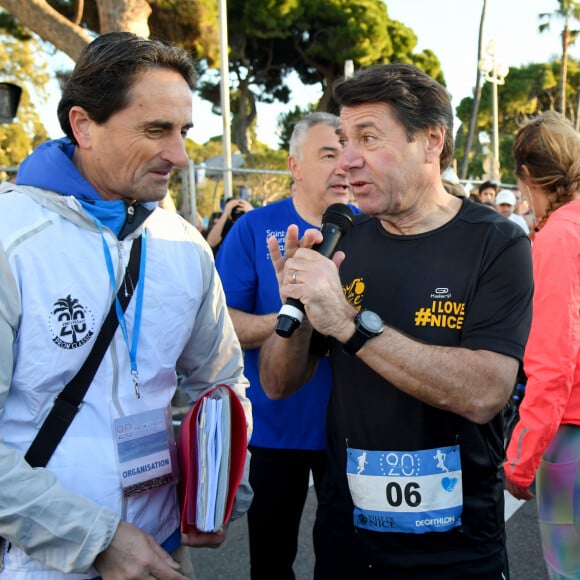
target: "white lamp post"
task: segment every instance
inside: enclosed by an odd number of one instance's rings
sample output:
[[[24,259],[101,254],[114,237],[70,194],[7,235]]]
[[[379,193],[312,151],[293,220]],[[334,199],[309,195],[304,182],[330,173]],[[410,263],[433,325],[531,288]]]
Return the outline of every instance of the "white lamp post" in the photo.
[[[353,75],[354,71],[354,64],[353,60],[348,59],[350,60],[345,60],[344,65],[344,78],[348,78]]]
[[[487,58],[482,59],[479,63],[479,69],[484,75],[486,81],[492,83],[492,103],[493,125],[493,153],[492,164],[490,174],[490,179],[494,180],[497,172],[499,178],[499,140],[498,117],[498,91],[497,86],[505,84],[505,78],[510,70],[507,66],[496,61],[495,46],[495,41],[491,40],[486,47]]]
[[[224,201],[233,196],[232,173],[232,164],[230,118],[229,66],[228,40],[227,17],[227,0],[219,0],[219,35],[220,57],[220,96],[222,120],[223,132],[222,140],[223,148],[223,159]]]

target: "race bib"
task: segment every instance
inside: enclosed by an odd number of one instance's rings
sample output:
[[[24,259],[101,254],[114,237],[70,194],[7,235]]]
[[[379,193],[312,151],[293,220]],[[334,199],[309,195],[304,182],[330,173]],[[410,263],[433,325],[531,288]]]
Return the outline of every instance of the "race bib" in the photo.
[[[429,532],[445,532],[461,525],[462,502],[462,477],[459,445],[418,451],[371,451],[347,448],[347,477],[354,508],[354,526],[378,532],[389,532],[421,534]]]

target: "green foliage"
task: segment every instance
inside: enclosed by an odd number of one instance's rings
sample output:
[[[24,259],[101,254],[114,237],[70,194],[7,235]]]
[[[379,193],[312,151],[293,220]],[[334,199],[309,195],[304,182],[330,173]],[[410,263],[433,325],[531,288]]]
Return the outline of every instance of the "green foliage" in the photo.
[[[540,23],[538,28],[540,32],[550,30],[552,18],[564,20],[566,27],[571,19],[580,20],[580,2],[573,0],[558,0],[558,8],[552,13],[543,13],[539,14]]]
[[[233,140],[244,154],[249,154],[254,140],[251,134],[251,129],[256,120],[256,102],[288,102],[291,95],[287,82],[291,73],[296,73],[303,85],[320,85],[323,97],[312,107],[320,110],[336,111],[331,99],[331,88],[334,81],[343,75],[345,60],[352,60],[358,68],[381,62],[397,61],[414,63],[440,81],[444,82],[440,63],[432,51],[414,52],[417,42],[416,35],[402,23],[389,20],[385,3],[381,0],[255,0],[229,0],[228,5],[228,24],[229,68],[233,81],[230,89],[231,101]],[[200,96],[212,102],[214,112],[220,113],[219,76],[207,72],[200,86]],[[287,141],[283,135],[282,146]]]
[[[314,110],[312,105],[308,106],[310,107],[304,108],[297,106],[293,109],[279,115],[277,119],[278,126],[280,127],[279,132],[279,147],[284,150],[288,151],[291,137],[295,124],[302,118]]]
[[[218,3],[214,0],[148,0],[152,10],[149,22],[151,37],[168,39],[190,51],[195,59],[204,59],[212,66],[219,64],[219,44]]]
[[[387,30],[388,17],[385,4],[379,0],[304,0],[304,14],[297,23],[298,27],[294,34],[294,41],[307,66],[314,66],[320,73],[323,68],[332,68],[336,77],[342,75],[345,60],[350,59],[354,61],[360,66],[367,66],[380,60],[383,55],[392,52],[392,45]],[[299,75],[302,69],[298,69]]]
[[[12,82],[21,86],[22,92],[16,120],[12,123],[0,125],[0,166],[17,166],[31,151],[34,147],[48,139],[48,135],[30,98],[32,90],[42,100],[46,98],[46,88],[49,78],[46,62],[42,54],[42,46],[37,38],[20,30],[18,26],[10,28],[10,19],[3,19],[3,24],[5,32],[0,34],[0,82]],[[6,16],[3,12],[0,16]],[[16,36],[11,35],[14,31]]]
[[[256,141],[251,155],[244,156],[243,172],[232,172],[232,186],[234,194],[238,194],[242,188],[247,188],[250,193],[250,202],[256,207],[288,195],[290,187],[290,178],[287,172],[287,152],[282,150],[274,150],[265,144]],[[197,210],[203,217],[209,217],[213,211],[220,211],[220,203],[224,196],[223,179],[213,176],[206,178],[203,182],[196,185]],[[196,166],[207,160],[221,155],[223,151],[221,137],[214,137],[204,144],[199,144],[189,139],[186,142],[186,150]],[[178,209],[182,209],[182,202],[181,183],[177,179],[172,185],[173,196]]]
[[[27,41],[32,39],[32,36],[29,30],[24,27],[19,21],[15,19],[12,15],[0,10],[0,34],[6,34],[11,36],[20,41]]]
[[[249,188],[250,192],[250,200],[254,206],[258,207],[289,195],[291,178],[287,170],[287,151],[281,150],[273,150],[263,143],[257,143],[251,155],[246,161],[244,168],[260,170],[266,168],[271,171],[275,171],[279,173],[263,173],[258,171],[254,173],[240,174],[234,177],[234,183]]]
[[[547,63],[532,63],[519,67],[511,67],[503,85],[498,85],[498,106],[499,150],[502,182],[514,182],[511,146],[514,137],[522,123],[532,116],[547,110],[554,110],[558,101],[559,86],[561,75],[561,61],[553,60]],[[492,83],[485,83],[482,90],[481,100],[476,121],[476,127],[474,143],[470,156],[468,175],[474,178],[483,178],[483,168],[488,167],[484,161],[489,154],[489,147],[482,139],[482,134],[491,135],[493,122],[492,111]],[[575,107],[578,102],[578,92],[580,85],[580,62],[571,58],[568,63],[568,73],[566,90],[569,98],[568,117],[573,120],[577,119],[578,111]],[[462,124],[458,131],[456,139],[456,157],[461,158],[463,154],[464,138],[469,121],[472,104],[472,97],[465,97],[456,109],[456,114]]]

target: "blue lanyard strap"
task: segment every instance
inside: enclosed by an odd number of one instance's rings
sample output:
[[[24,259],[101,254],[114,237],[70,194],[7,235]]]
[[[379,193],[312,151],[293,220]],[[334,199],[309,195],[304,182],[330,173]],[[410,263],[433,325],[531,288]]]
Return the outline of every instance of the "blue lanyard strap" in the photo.
[[[137,398],[141,396],[139,388],[139,380],[137,364],[137,355],[139,336],[142,314],[144,287],[146,256],[146,233],[144,228],[142,232],[142,247],[139,268],[139,275],[140,283],[137,284],[137,295],[136,300],[134,325],[132,338],[130,344],[125,315],[117,295],[116,281],[113,263],[110,251],[106,242],[101,222],[95,218],[95,221],[100,231],[107,268],[111,285],[115,299],[115,305],[117,318],[126,344],[128,349],[130,360],[132,381],[133,381]],[[131,287],[131,292],[135,289]]]

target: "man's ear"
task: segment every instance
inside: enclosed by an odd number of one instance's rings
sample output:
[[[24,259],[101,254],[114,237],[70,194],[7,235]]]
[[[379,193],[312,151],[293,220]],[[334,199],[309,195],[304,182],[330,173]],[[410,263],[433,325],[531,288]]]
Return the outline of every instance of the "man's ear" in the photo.
[[[425,152],[426,156],[426,162],[433,163],[435,159],[439,159],[443,150],[445,139],[445,128],[441,125],[436,125],[426,128],[426,132],[427,144]]]
[[[76,141],[81,149],[89,149],[91,145],[91,129],[92,121],[86,110],[78,106],[73,106],[69,112],[69,121]]]
[[[300,170],[298,169],[299,165],[295,156],[289,156],[288,159],[288,168],[293,177],[294,181],[296,181],[300,180]]]

